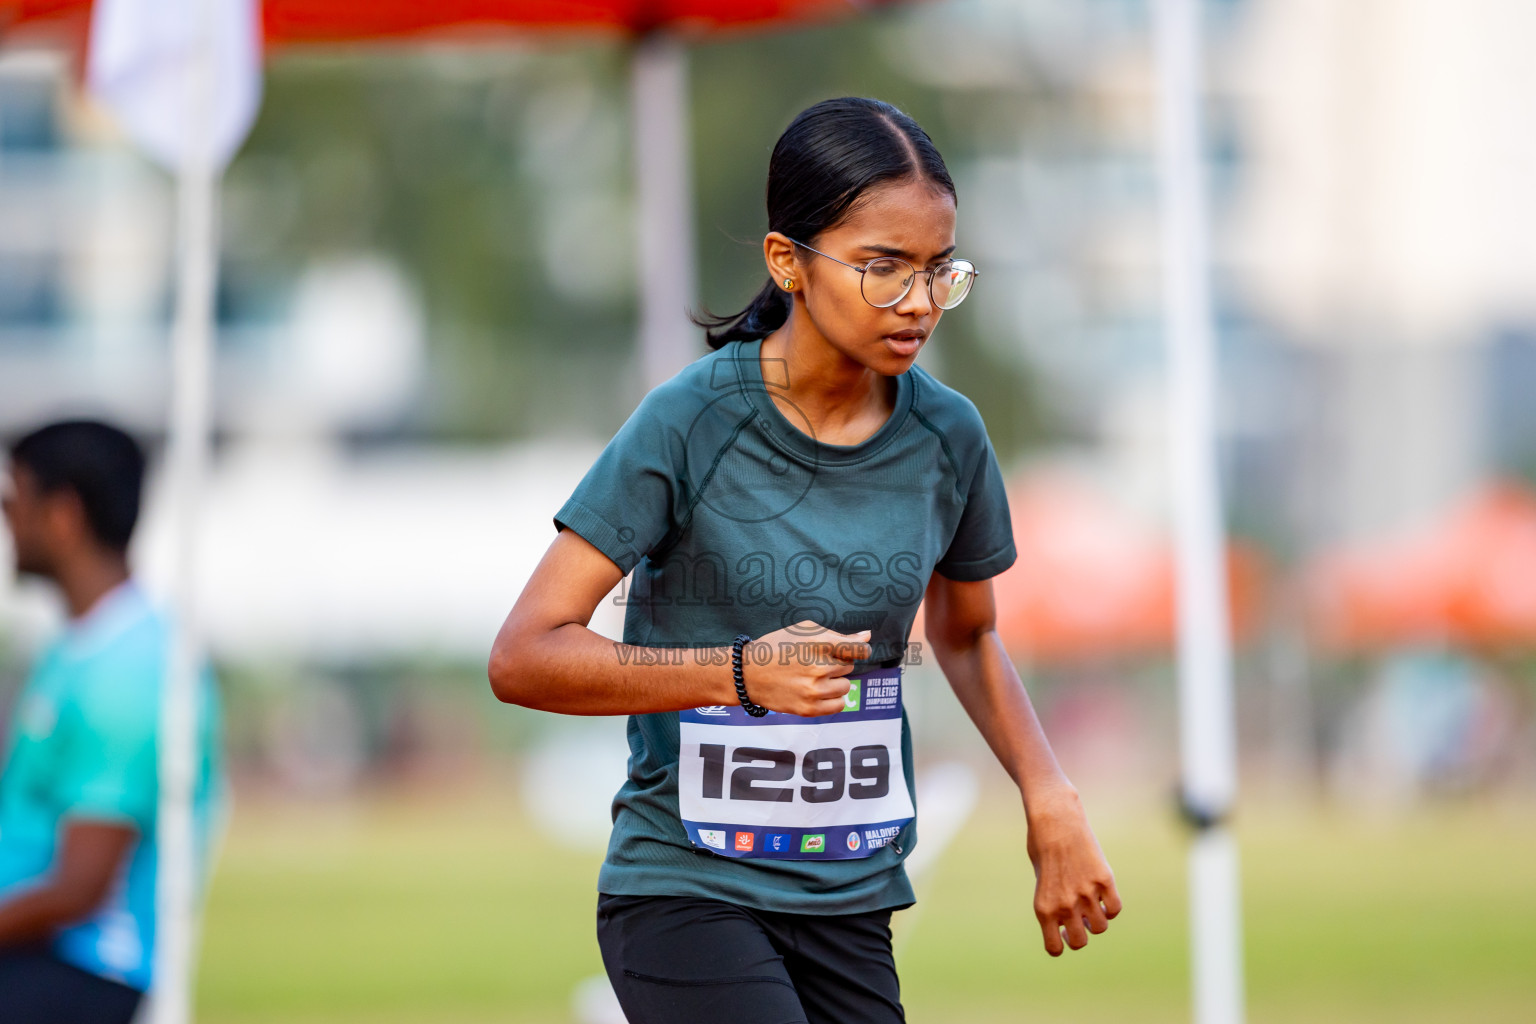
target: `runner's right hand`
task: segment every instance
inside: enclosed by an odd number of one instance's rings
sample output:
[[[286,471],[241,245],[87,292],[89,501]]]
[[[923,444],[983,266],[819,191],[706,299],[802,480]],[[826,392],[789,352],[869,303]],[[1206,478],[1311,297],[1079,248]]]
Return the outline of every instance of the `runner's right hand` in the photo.
[[[841,711],[851,686],[846,677],[850,675],[854,663],[869,658],[871,630],[866,629],[854,634],[841,634],[810,620],[802,621],[744,644],[742,659],[743,676],[750,701],[772,710],[807,717],[827,715]],[[765,646],[771,655],[761,653]]]

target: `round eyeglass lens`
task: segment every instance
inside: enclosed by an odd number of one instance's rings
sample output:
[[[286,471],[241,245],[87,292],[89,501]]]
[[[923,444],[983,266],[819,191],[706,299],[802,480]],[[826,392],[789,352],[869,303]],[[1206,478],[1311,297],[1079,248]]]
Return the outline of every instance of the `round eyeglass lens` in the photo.
[[[867,302],[877,307],[888,307],[900,301],[910,289],[914,275],[911,267],[903,261],[893,258],[880,258],[872,261],[866,265],[861,286],[862,293]]]
[[[936,305],[945,310],[954,308],[966,297],[975,280],[975,267],[967,260],[954,260],[935,268],[932,277],[932,296]]]

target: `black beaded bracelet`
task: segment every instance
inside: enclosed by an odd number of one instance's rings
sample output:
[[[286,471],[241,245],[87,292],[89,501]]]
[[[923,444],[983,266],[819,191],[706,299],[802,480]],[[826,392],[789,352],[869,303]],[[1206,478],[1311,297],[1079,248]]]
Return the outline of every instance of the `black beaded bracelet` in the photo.
[[[754,639],[746,634],[740,634],[735,637],[732,648],[732,666],[735,688],[741,705],[750,716],[761,717],[767,714],[769,709],[751,702],[748,696],[744,681],[742,662],[743,645]]]

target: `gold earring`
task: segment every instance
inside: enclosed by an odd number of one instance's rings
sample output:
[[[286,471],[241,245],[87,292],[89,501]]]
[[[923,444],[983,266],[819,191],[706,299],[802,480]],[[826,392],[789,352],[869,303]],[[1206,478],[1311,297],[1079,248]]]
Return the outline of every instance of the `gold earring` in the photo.
[[[784,288],[787,290],[791,290],[793,287],[793,282],[791,278],[785,278],[783,284]]]

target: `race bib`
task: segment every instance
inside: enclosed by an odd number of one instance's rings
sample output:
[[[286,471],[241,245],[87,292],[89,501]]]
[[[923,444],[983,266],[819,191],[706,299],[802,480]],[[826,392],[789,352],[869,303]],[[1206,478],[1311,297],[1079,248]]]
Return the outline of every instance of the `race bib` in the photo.
[[[901,755],[902,673],[899,666],[855,677],[840,713],[811,718],[775,712],[754,719],[738,706],[709,706],[680,712],[679,802],[682,822],[693,844],[726,856],[800,860],[861,858],[892,842],[915,814]]]

